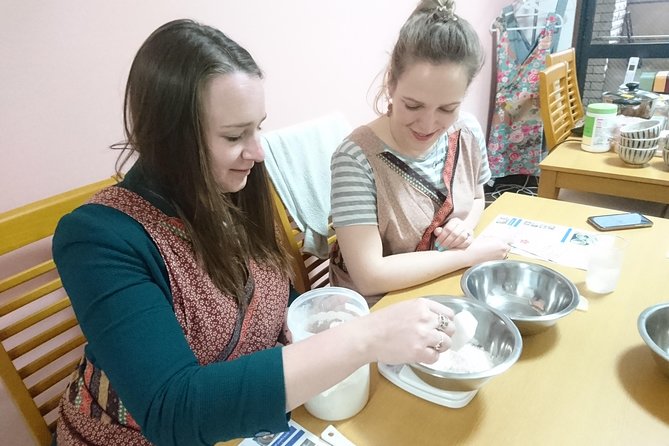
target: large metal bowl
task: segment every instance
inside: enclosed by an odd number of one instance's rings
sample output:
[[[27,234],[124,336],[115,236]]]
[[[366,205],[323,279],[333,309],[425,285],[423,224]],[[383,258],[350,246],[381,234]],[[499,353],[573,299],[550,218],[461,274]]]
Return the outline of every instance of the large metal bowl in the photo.
[[[508,317],[483,302],[462,297],[446,296],[425,296],[453,309],[455,313],[465,310],[469,311],[476,318],[478,323],[474,337],[470,342],[474,345],[481,348],[490,354],[493,364],[492,368],[480,372],[470,373],[448,372],[433,368],[425,364],[410,364],[411,370],[422,380],[433,387],[450,391],[473,391],[481,387],[485,382],[509,369],[519,359],[522,349],[522,338],[517,328]]]
[[[523,335],[532,335],[545,330],[554,325],[561,318],[571,313],[578,305],[579,293],[575,285],[563,275],[547,267],[529,262],[506,260],[483,262],[470,268],[465,272],[460,282],[463,292],[468,296],[484,302],[504,313],[513,320]]]
[[[639,316],[637,325],[640,334],[645,343],[651,350],[653,357],[663,373],[669,376],[669,302],[658,304],[645,309]]]

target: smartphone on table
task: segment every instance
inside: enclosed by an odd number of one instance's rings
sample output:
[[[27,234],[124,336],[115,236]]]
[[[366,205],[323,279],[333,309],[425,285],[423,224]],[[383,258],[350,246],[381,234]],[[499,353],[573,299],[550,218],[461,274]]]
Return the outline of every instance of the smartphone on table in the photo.
[[[645,216],[639,213],[631,213],[623,213],[600,215],[588,217],[587,222],[598,230],[601,231],[609,231],[625,229],[649,227],[653,226],[653,222]]]

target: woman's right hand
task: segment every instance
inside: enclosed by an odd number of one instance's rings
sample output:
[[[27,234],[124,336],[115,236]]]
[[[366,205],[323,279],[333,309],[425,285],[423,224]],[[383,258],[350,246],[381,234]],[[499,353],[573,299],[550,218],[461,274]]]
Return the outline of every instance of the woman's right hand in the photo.
[[[452,309],[429,299],[420,298],[394,304],[372,313],[360,321],[373,325],[364,327],[365,331],[373,337],[369,346],[375,361],[390,364],[395,364],[419,362],[432,363],[436,361],[441,353],[450,347],[454,328],[452,321],[454,314]],[[446,328],[438,329],[443,319],[440,314],[448,319]]]
[[[485,236],[483,237],[477,237],[465,250],[469,257],[469,264],[474,265],[485,261],[505,259],[507,257],[511,247],[506,241],[496,237]]]

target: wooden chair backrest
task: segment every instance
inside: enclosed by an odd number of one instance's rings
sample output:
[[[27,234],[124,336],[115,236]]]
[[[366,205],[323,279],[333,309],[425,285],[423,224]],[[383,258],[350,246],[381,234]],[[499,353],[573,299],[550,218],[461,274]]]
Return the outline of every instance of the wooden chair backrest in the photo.
[[[292,218],[287,211],[281,199],[270,181],[270,187],[274,205],[275,213],[275,218],[281,229],[284,244],[287,248],[291,256],[291,264],[294,275],[293,284],[295,288],[299,293],[303,293],[309,290],[322,287],[329,286],[329,259],[321,259],[313,255],[302,251],[304,235],[299,229]],[[332,246],[336,240],[333,229],[330,223],[330,233],[328,239],[328,245]]]
[[[546,57],[547,66],[551,66],[564,61],[567,65],[567,83],[569,95],[570,111],[571,109],[572,118],[575,123],[584,117],[584,110],[580,94],[578,83],[576,67],[575,52],[574,48],[568,48],[568,49],[548,55]]]
[[[574,125],[569,103],[567,81],[567,64],[563,62],[548,67],[539,73],[539,85],[540,107],[541,116],[543,123],[546,140],[546,144],[549,151],[554,148],[568,137]]]
[[[39,445],[50,445],[58,415],[57,406],[71,374],[79,361],[85,341],[64,291],[51,256],[51,239],[60,218],[83,203],[98,190],[116,183],[115,179],[110,178],[8,211],[0,214],[0,258],[6,266],[0,279],[0,376]],[[14,270],[7,274],[6,269]]]

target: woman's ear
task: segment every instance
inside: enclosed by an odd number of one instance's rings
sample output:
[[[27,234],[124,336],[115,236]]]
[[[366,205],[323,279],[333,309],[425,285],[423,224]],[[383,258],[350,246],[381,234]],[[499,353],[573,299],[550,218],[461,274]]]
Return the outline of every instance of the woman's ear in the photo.
[[[387,86],[387,93],[389,100],[394,95],[397,85],[397,84],[396,80],[392,79],[389,78]]]

